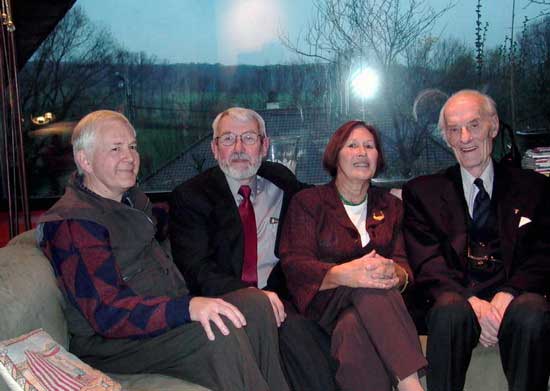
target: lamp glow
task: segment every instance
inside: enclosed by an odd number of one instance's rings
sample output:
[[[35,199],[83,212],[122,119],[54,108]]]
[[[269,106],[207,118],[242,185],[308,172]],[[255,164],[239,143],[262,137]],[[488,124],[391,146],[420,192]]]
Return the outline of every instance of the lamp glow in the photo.
[[[380,80],[378,75],[376,71],[371,68],[362,68],[357,71],[351,76],[351,84],[353,92],[357,95],[363,99],[369,99],[375,96],[380,84]]]

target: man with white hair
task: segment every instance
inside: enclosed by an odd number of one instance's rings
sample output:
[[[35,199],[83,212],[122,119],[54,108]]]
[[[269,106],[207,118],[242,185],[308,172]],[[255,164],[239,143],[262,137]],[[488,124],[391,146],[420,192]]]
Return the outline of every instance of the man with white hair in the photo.
[[[116,373],[159,373],[188,380],[215,390],[289,390],[279,363],[277,326],[267,297],[252,291],[234,292],[217,299],[188,295],[183,281],[169,256],[155,239],[155,226],[150,199],[135,186],[140,164],[135,130],[122,114],[106,109],[87,114],[76,126],[72,134],[73,154],[79,171],[71,179],[62,198],[41,217],[38,232],[39,245],[52,264],[60,286],[67,300],[66,314],[71,335],[70,350],[89,364],[101,370]]]
[[[547,389],[550,366],[550,307],[544,296],[550,289],[550,180],[542,175],[496,163],[491,158],[494,140],[500,128],[495,103],[490,97],[475,90],[462,90],[451,96],[441,110],[439,124],[446,141],[455,154],[458,164],[436,174],[413,179],[403,187],[404,215],[404,233],[409,261],[415,275],[417,305],[426,311],[428,334],[427,356],[428,362],[427,384],[430,391],[462,391],[473,348],[479,343],[485,347],[499,345],[502,365],[511,391],[541,391]]]
[[[289,302],[285,279],[280,266],[277,249],[280,232],[291,197],[305,186],[299,182],[291,171],[281,164],[263,161],[270,146],[263,118],[255,111],[245,108],[233,107],[220,113],[213,122],[213,136],[211,148],[218,165],[181,184],[173,191],[170,208],[170,235],[174,261],[184,276],[191,293],[213,297],[244,289],[261,292],[270,300],[279,328],[281,359],[291,388],[297,390],[330,390],[335,388],[330,361],[329,339],[316,323],[299,315]]]

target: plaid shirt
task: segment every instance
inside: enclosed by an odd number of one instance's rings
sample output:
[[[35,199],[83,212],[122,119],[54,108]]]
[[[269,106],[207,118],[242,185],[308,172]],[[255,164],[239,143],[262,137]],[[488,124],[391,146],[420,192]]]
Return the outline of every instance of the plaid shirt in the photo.
[[[135,338],[156,336],[191,321],[189,311],[190,297],[186,295],[176,298],[166,296],[146,297],[136,294],[123,280],[111,248],[108,230],[104,227],[91,221],[74,219],[43,223],[41,227],[42,235],[40,247],[52,264],[59,284],[69,302],[79,310],[98,334],[110,338]]]

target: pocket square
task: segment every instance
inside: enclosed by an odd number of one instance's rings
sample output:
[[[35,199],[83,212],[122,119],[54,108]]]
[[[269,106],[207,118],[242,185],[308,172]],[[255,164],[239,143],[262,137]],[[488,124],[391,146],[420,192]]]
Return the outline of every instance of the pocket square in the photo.
[[[531,219],[530,219],[526,217],[522,216],[520,219],[519,226],[517,227],[521,227],[531,222]]]

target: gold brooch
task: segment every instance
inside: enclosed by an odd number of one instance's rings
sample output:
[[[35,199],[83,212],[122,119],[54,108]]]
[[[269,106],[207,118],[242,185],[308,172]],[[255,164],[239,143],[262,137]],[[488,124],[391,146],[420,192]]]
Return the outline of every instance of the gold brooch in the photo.
[[[373,214],[373,219],[377,221],[382,221],[385,217],[383,211],[374,211]]]

